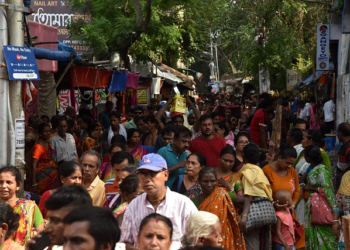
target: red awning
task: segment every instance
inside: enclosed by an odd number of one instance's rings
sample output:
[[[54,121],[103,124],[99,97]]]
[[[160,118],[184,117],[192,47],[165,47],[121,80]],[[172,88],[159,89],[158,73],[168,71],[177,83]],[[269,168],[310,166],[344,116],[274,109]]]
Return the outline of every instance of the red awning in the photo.
[[[34,43],[43,42],[57,42],[58,40],[58,36],[57,27],[54,27],[46,25],[31,21],[27,21],[29,22],[29,26],[30,32],[32,37],[36,36],[38,37],[34,42]],[[42,60],[36,60],[37,62],[38,67],[39,71],[52,72],[57,72],[58,70],[58,63],[57,61],[41,59]],[[34,47],[49,49],[54,50],[58,50],[58,44],[56,43],[52,43],[54,44],[49,44],[37,45]]]
[[[113,71],[109,70],[105,70],[97,69],[92,67],[88,67],[76,66],[76,65],[71,68],[70,73],[70,78],[71,82],[74,87],[87,87],[92,89],[103,88],[107,88],[109,84],[110,79],[113,73]],[[98,72],[98,77],[97,75]]]

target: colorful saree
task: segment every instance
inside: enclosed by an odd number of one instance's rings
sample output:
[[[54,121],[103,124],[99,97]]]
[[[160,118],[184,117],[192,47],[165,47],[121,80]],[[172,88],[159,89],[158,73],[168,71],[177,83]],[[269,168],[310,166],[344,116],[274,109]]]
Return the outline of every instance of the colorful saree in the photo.
[[[236,173],[233,173],[223,178],[228,181],[230,181],[229,182],[234,190],[236,194],[240,195],[244,195],[243,192],[243,187],[240,176]]]
[[[96,140],[88,136],[86,137],[85,137],[81,144],[81,153],[85,153],[83,152],[90,150],[94,150],[100,153],[101,152],[100,148],[96,149],[95,146],[97,145]]]
[[[236,212],[231,199],[229,195],[224,188],[216,187],[212,194],[206,198],[198,208],[199,211],[206,211],[214,214],[218,216],[222,227],[222,235],[223,241],[221,247],[226,250],[242,250],[246,249],[244,239],[239,227]]]
[[[140,145],[134,148],[134,149],[130,151],[130,154],[132,154],[134,158],[138,160],[139,161],[141,161],[142,157],[147,154],[148,154],[147,150]]]
[[[37,182],[38,194],[42,195],[45,191],[57,188],[58,186],[58,182],[57,180],[58,176],[57,163],[57,159],[56,154],[53,148],[50,143],[48,149],[44,148],[41,144],[36,144],[32,149],[32,157],[38,161],[36,168],[36,178]]]
[[[14,232],[12,236],[11,235],[12,240],[19,244],[23,246],[25,246],[26,242],[33,236],[35,235],[34,222],[35,213],[36,205],[34,201],[24,200],[18,200],[14,206],[13,205],[14,212],[20,215],[19,226],[16,232]]]
[[[311,211],[310,213],[311,194],[306,202],[305,223],[306,249],[313,249],[332,250],[337,249],[337,241],[335,236],[332,230],[332,225],[311,225]],[[324,189],[329,205],[332,207],[334,206],[335,198],[333,187],[331,181],[331,174],[329,170],[322,163],[311,170],[307,178],[308,184],[320,188]]]
[[[191,199],[198,197],[198,196],[203,193],[202,192],[201,186],[197,183],[194,185],[188,190],[187,191],[184,195]]]
[[[123,214],[126,210],[128,206],[128,202],[126,202],[122,204],[116,208],[113,212],[114,217],[117,218],[118,215]]]
[[[10,239],[12,238],[10,238],[6,240],[2,246],[0,246],[0,250],[24,250],[25,248],[26,247],[22,246],[15,242]]]

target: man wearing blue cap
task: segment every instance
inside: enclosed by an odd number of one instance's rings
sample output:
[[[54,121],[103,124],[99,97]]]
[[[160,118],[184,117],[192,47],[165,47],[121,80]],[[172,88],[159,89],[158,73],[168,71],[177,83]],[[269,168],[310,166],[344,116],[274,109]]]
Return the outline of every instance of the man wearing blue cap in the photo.
[[[131,250],[135,249],[140,225],[143,218],[152,213],[157,213],[167,217],[172,221],[174,233],[173,234],[171,250],[178,250],[181,246],[180,238],[185,234],[185,223],[188,216],[198,211],[192,201],[187,197],[172,191],[164,185],[168,178],[169,174],[166,162],[163,157],[157,154],[146,154],[139,163],[139,167],[136,172],[140,179],[141,186],[145,193],[133,200],[129,205],[125,213],[121,228],[122,234],[120,242],[125,242],[127,250]]]

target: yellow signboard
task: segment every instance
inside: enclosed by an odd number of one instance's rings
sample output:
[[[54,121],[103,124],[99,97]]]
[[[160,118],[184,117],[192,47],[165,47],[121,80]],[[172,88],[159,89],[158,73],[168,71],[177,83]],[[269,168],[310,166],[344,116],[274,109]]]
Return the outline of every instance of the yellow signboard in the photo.
[[[138,104],[147,104],[147,90],[145,89],[143,90],[137,90],[137,96]]]

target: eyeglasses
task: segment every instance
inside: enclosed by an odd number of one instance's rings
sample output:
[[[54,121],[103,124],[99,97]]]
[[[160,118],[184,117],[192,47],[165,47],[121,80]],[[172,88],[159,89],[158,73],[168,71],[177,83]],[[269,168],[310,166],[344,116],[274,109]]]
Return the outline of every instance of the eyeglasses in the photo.
[[[136,115],[141,115],[143,113],[141,112],[135,112]]]
[[[244,145],[242,144],[248,144],[250,142],[248,141],[238,141],[238,144]]]
[[[168,141],[169,142],[174,140],[174,138],[167,138],[163,137],[162,140],[164,141]]]
[[[160,171],[153,171],[145,172],[141,170],[136,170],[135,173],[140,176],[153,178],[159,173],[165,171],[165,169],[164,169]]]

